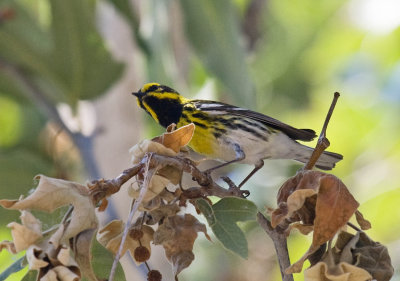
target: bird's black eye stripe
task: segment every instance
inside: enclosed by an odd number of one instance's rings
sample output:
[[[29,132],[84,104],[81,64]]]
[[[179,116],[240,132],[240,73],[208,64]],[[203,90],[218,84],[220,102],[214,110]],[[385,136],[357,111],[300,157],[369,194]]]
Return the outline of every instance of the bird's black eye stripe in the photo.
[[[159,88],[158,87],[157,85],[154,85],[150,86],[147,90],[147,92],[150,92],[155,91]]]

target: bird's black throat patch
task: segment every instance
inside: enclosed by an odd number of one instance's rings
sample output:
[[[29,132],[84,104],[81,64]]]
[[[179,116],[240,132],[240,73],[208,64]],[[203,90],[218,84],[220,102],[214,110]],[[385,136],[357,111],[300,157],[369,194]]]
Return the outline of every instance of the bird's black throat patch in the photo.
[[[169,125],[173,123],[177,124],[182,114],[183,107],[181,103],[177,99],[167,98],[159,98],[152,96],[146,96],[143,100],[155,113],[159,121],[160,125],[166,128]]]

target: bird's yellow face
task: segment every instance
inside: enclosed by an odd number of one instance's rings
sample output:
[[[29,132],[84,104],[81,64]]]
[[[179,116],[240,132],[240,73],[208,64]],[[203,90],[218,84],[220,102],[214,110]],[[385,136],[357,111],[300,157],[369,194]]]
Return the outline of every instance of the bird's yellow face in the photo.
[[[186,101],[185,97],[180,96],[176,91],[169,87],[162,85],[158,83],[147,83],[137,92],[132,93],[137,97],[137,102],[138,106],[142,108],[157,122],[164,127],[166,127],[172,123],[178,123],[180,117],[183,109],[183,105]]]

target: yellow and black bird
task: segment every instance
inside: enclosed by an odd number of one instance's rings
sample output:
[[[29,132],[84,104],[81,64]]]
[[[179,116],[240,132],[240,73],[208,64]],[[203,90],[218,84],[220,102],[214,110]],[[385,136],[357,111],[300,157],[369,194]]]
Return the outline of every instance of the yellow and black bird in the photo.
[[[256,165],[254,169],[242,182],[239,187],[245,183],[256,171],[262,167],[265,159],[293,159],[304,163],[308,161],[313,149],[296,141],[310,141],[317,136],[312,129],[297,129],[275,119],[260,113],[216,101],[187,99],[170,87],[156,83],[147,83],[139,91],[133,93],[137,98],[138,105],[142,108],[158,123],[164,127],[174,123],[179,127],[192,123],[196,125],[194,134],[189,146],[195,151],[212,159],[224,162],[225,163],[214,168],[218,168],[234,162]],[[333,168],[337,162],[344,158],[341,154],[329,152],[323,152],[316,165],[319,169],[328,170]]]

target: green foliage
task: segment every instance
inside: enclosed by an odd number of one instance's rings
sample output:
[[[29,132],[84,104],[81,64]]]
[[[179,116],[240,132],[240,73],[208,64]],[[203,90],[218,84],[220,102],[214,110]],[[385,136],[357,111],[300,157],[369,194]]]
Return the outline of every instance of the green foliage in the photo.
[[[184,0],[180,2],[184,12],[186,35],[197,54],[207,70],[219,79],[231,94],[235,103],[250,107],[254,106],[254,89],[245,61],[245,51],[240,42],[240,34],[237,14],[231,1],[227,0],[218,1],[208,0],[199,2],[195,0]]]
[[[0,28],[0,37],[4,39],[0,43],[0,57],[17,66],[23,71],[30,74],[32,81],[45,91],[48,98],[54,102],[67,102],[74,107],[79,99],[90,99],[102,94],[121,73],[122,67],[114,62],[107,51],[101,38],[96,29],[94,18],[94,1],[50,1],[52,22],[49,30],[41,26],[39,22],[17,1],[4,1],[0,7],[11,9],[15,11],[15,18],[5,21]],[[14,91],[16,87],[6,85],[6,89],[0,89],[7,94],[9,90]],[[0,82],[0,86],[7,83]]]
[[[216,237],[220,240],[224,247],[230,250],[244,258],[248,258],[248,250],[247,241],[243,232],[237,225],[237,222],[255,220],[256,216],[257,208],[254,203],[249,200],[231,197],[226,197],[211,206],[205,199],[198,199],[196,204],[206,218],[208,223]]]

